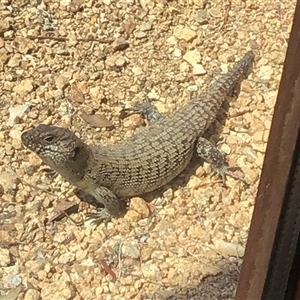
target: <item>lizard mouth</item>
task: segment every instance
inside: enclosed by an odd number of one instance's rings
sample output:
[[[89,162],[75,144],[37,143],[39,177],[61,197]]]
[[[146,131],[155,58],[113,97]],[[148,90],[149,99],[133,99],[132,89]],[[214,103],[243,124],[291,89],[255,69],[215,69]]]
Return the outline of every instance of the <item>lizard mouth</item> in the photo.
[[[38,154],[40,154],[40,148],[41,148],[37,142],[36,141],[32,133],[33,129],[31,130],[26,131],[21,134],[21,140],[23,145],[30,150]]]
[[[21,138],[22,143],[28,148],[31,149],[30,144],[31,146],[30,131],[26,131],[22,133]]]

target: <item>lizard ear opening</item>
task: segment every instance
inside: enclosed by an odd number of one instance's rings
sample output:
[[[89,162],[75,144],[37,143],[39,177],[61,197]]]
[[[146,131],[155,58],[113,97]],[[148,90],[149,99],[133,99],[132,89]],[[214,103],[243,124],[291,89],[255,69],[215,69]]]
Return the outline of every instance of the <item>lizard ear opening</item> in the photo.
[[[79,146],[75,148],[74,151],[74,156],[76,157],[80,152],[80,147]]]
[[[78,146],[79,147],[75,147],[73,153],[72,158],[71,159],[75,161],[80,153],[81,151],[80,147]]]

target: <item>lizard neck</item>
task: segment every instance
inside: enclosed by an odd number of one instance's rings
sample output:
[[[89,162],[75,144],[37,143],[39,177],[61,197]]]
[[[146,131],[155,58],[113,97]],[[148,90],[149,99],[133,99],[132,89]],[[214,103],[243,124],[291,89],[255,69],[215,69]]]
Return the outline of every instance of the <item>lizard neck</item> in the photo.
[[[92,151],[90,147],[84,143],[80,141],[76,146],[70,155],[64,158],[63,163],[62,161],[58,164],[53,165],[53,162],[45,162],[50,166],[56,171],[65,179],[75,185],[78,186],[83,179],[87,170],[90,166],[89,161],[92,156]]]

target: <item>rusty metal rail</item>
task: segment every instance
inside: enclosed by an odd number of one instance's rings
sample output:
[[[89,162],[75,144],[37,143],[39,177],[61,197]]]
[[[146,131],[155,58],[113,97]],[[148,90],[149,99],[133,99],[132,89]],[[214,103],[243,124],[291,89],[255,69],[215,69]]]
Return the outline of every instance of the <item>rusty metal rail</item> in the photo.
[[[276,104],[266,153],[253,216],[236,296],[236,300],[276,300],[299,299],[300,293],[299,275],[300,265],[300,244],[299,240],[300,220],[300,98],[300,0],[297,3],[284,67]]]

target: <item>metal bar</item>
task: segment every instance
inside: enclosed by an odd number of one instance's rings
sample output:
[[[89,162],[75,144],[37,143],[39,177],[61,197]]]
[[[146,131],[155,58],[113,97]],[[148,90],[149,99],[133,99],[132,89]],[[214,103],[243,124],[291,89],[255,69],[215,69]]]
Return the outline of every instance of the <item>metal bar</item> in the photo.
[[[297,143],[292,163],[291,171],[289,175],[289,181],[286,188],[286,192],[277,229],[266,280],[263,293],[263,299],[292,299],[295,292],[295,278],[298,267],[297,249],[300,229],[300,146],[300,137],[298,133],[297,139]]]
[[[266,281],[276,234],[282,209],[292,163],[298,133],[300,126],[300,0],[298,0],[296,7],[293,24],[281,81],[276,104],[266,153],[252,220],[246,249],[236,296],[236,300],[256,300],[263,299],[263,293]],[[276,297],[276,300],[282,299]]]

